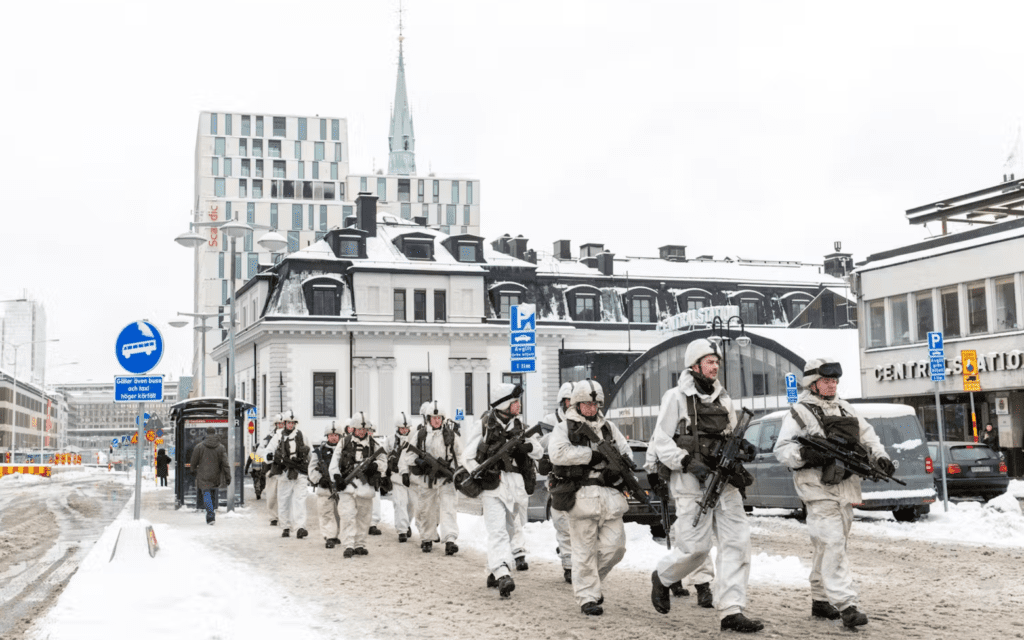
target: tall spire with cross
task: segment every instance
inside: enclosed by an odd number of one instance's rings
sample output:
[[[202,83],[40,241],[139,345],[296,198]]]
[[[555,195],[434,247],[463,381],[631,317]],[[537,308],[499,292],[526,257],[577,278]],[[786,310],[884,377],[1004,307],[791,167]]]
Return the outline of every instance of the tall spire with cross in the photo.
[[[399,54],[395,98],[391,116],[391,122],[389,134],[389,149],[388,174],[393,175],[411,175],[416,173],[415,160],[415,143],[411,111],[409,106],[405,80],[403,41],[403,9],[400,1],[399,8]]]

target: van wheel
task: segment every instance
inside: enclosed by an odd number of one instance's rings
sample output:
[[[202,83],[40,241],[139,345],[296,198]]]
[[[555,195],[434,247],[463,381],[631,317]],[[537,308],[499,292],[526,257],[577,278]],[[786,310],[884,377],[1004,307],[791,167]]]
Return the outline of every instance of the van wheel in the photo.
[[[754,508],[753,506],[745,505],[744,504],[744,509],[745,513],[749,513],[748,514],[753,512]]]
[[[802,523],[806,523],[807,515],[807,509],[805,504],[801,502],[801,506],[797,509],[793,511],[793,517]]]
[[[922,505],[920,506],[916,506],[897,508],[893,509],[893,515],[898,522],[915,522],[930,511],[930,505]]]

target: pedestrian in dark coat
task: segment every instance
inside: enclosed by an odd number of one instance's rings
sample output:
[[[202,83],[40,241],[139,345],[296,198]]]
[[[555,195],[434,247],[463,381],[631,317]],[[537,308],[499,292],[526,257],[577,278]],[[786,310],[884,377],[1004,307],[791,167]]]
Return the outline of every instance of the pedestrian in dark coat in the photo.
[[[167,486],[168,466],[172,459],[166,454],[165,449],[161,448],[158,452],[156,461],[157,475],[160,480],[160,486]]]
[[[193,449],[190,464],[192,472],[196,477],[196,487],[206,509],[206,518],[207,524],[214,524],[216,503],[216,489],[224,482],[225,486],[230,483],[230,469],[226,449],[220,442],[213,427],[208,427],[206,436],[203,441]]]

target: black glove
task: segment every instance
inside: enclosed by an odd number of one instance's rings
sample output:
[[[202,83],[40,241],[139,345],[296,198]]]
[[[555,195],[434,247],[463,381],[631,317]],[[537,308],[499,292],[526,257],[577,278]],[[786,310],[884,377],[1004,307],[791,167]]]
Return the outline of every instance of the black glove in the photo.
[[[288,479],[293,481],[297,479],[298,475],[298,471],[294,468],[290,468],[287,475]]]
[[[592,450],[592,455],[588,465],[595,466],[600,463],[608,460],[600,451],[596,450]]]
[[[657,472],[653,473],[646,473],[650,488],[653,491],[658,491],[661,485],[661,479],[658,473]]]
[[[410,474],[408,473],[403,473],[402,476],[402,484],[406,487],[410,487]]]
[[[696,476],[699,482],[703,482],[711,474],[712,470],[706,465],[692,456],[688,456],[683,466],[683,470]]]
[[[831,457],[811,447],[805,445],[800,448],[801,457],[804,461],[804,468],[820,467],[824,467],[833,461]]]
[[[745,461],[752,461],[756,458],[757,451],[756,447],[751,443],[747,441],[743,441],[741,445],[742,455]]]
[[[338,492],[344,489],[342,485],[343,480],[343,476],[340,474],[334,474],[334,486]]]
[[[879,469],[885,474],[890,476],[894,475],[896,468],[893,462],[888,458],[879,458],[876,463]]]
[[[520,453],[525,454],[529,454],[533,449],[533,442],[525,441],[519,445],[518,445],[517,449]]]

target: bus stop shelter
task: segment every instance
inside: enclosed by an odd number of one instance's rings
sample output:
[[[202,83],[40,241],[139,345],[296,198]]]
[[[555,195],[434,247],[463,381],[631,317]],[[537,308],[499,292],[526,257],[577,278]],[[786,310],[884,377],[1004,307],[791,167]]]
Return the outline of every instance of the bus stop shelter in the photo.
[[[205,397],[185,400],[170,406],[169,419],[173,425],[177,445],[175,449],[175,509],[187,505],[197,505],[195,479],[189,464],[193,449],[205,439],[207,428],[214,427],[222,444],[227,448],[229,423],[228,416],[229,399],[225,397]],[[245,458],[245,441],[243,431],[246,412],[255,405],[236,399],[234,420],[232,425],[234,438],[233,451],[227,452],[232,469],[232,480],[229,490],[234,492],[234,505],[244,506],[243,473]],[[227,491],[221,488],[218,492],[218,506],[227,506]]]

